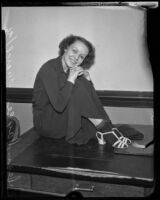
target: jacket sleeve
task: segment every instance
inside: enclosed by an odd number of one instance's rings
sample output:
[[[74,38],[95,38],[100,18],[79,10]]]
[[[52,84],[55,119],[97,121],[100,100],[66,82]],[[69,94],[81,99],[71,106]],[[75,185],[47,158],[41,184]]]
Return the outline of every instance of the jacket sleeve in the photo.
[[[58,74],[56,73],[54,73],[54,69],[48,68],[46,68],[46,69],[40,72],[40,76],[44,85],[46,92],[52,105],[57,112],[63,112],[69,101],[72,91],[74,85],[71,82],[67,81],[65,82],[63,86],[59,87],[58,82]]]

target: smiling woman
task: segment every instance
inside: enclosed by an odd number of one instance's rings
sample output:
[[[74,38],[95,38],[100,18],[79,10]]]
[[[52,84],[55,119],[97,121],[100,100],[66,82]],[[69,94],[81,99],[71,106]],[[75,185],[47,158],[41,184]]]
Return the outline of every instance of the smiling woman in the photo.
[[[85,144],[92,138],[97,137],[99,144],[105,144],[107,140],[113,147],[122,148],[128,147],[131,142],[129,139],[124,137],[113,125],[108,115],[105,111],[98,97],[92,82],[88,71],[86,71],[86,64],[90,63],[90,67],[94,60],[95,54],[95,50],[92,44],[83,37],[71,35],[61,41],[59,46],[60,50],[60,54],[57,58],[47,61],[40,69],[36,77],[33,94],[33,115],[34,125],[40,135],[53,138],[65,138],[70,143]],[[98,134],[105,135],[105,138],[99,138]]]

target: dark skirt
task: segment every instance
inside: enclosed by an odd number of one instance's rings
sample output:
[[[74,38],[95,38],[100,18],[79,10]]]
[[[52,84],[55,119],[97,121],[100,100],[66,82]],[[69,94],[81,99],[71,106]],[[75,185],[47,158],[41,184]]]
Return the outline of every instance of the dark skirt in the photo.
[[[101,103],[93,86],[91,82],[87,80],[83,77],[77,79],[72,92],[71,97],[67,106],[67,107],[63,113],[57,113],[53,112],[53,109],[51,105],[49,105],[44,114],[43,112],[43,121],[41,118],[41,126],[37,127],[38,132],[43,136],[47,137],[56,138],[60,138],[65,137],[66,141],[73,144],[85,144],[92,138],[96,138],[96,128],[88,118],[90,118],[110,120]]]

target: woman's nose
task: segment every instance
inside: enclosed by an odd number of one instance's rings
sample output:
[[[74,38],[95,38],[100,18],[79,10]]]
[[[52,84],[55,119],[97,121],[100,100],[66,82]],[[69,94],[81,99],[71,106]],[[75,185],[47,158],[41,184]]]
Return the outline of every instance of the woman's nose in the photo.
[[[76,61],[77,59],[78,61],[79,56],[77,53],[75,56]]]

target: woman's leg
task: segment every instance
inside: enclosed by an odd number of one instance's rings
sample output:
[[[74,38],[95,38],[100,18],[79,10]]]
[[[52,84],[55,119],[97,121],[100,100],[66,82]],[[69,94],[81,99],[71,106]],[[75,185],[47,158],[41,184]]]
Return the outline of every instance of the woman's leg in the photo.
[[[98,119],[92,118],[88,118],[94,125],[96,127],[97,131],[104,132],[102,133],[107,132],[112,131],[112,130],[114,127],[110,120]]]
[[[82,118],[86,119],[87,123],[92,124],[95,128],[95,134],[97,130],[100,130],[96,128],[100,125],[101,127],[102,122],[105,121],[111,121],[109,117],[103,107],[95,91],[95,90],[91,84],[87,82],[87,83],[79,81],[80,82],[77,82],[75,86],[69,103],[67,108],[68,110],[68,126],[66,138],[68,140],[75,136],[80,129],[84,129],[84,127],[82,127]],[[96,137],[96,134],[93,135]],[[93,138],[92,134],[91,135]]]
[[[112,133],[114,127],[108,115],[104,109],[102,104],[101,103],[93,86],[88,82],[82,82],[84,81],[80,82],[77,82],[74,89],[73,94],[70,100],[68,114],[68,132],[66,138],[66,139],[71,141],[74,142],[76,141],[76,137],[79,141],[83,137],[83,141],[90,139],[88,138],[96,137],[96,132],[106,133],[104,134],[106,139],[111,145],[115,143],[117,141],[117,137],[113,134]],[[84,127],[82,124],[82,119],[86,122]],[[85,128],[91,126],[88,130]],[[109,132],[112,134],[105,134]]]
[[[98,126],[103,120],[104,119],[99,119],[91,118],[87,118],[96,126]]]
[[[88,81],[84,78],[83,78],[79,81],[81,81],[81,88],[82,90],[86,90],[91,100],[91,102],[93,101],[95,106],[94,109],[98,110],[99,113],[101,113],[101,116],[93,116],[92,114],[92,117],[88,116],[88,118],[96,128],[99,131],[103,132],[112,131],[113,128],[116,128],[113,125],[109,116],[105,110],[98,96],[97,95],[96,91],[93,85]],[[88,104],[85,108],[86,112]],[[83,111],[83,114],[85,114],[85,111]],[[89,106],[90,108],[90,104],[89,102]],[[93,109],[92,105],[91,108]],[[86,113],[85,118],[87,115]]]

